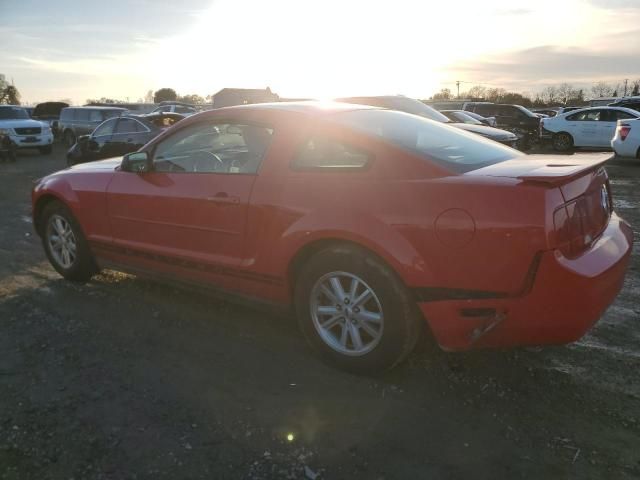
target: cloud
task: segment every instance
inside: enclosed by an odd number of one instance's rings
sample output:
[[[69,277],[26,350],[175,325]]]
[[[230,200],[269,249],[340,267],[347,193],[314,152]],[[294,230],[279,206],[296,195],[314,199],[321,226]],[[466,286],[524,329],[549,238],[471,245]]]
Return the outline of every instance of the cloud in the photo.
[[[636,0],[588,0],[589,3],[599,8],[610,10],[621,9],[640,9],[640,1]]]
[[[494,56],[486,61],[470,61],[459,64],[452,68],[460,78],[482,79],[477,83],[488,83],[509,86],[521,86],[525,85],[529,88],[546,84],[565,82],[576,84],[588,84],[602,80],[620,82],[625,78],[640,78],[640,58],[637,53],[640,42],[636,39],[634,48],[600,50],[584,48],[574,48],[551,45],[539,46]],[[640,31],[634,32],[635,38],[640,38]]]
[[[496,11],[497,14],[502,15],[510,15],[514,16],[527,15],[533,13],[533,9],[523,8],[511,8],[509,9],[501,9]]]

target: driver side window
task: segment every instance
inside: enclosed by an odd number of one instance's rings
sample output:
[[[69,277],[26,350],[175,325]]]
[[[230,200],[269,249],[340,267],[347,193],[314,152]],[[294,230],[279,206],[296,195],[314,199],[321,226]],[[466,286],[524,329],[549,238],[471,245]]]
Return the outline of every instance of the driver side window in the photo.
[[[155,171],[160,172],[183,173],[214,173],[237,174],[255,174],[258,170],[273,136],[273,129],[262,126],[237,123],[199,123],[180,130],[157,145],[153,159]]]

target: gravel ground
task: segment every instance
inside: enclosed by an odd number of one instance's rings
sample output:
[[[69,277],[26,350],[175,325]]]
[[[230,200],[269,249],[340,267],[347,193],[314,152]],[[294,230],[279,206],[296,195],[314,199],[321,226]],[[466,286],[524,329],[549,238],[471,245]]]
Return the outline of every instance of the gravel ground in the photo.
[[[16,164],[0,163],[0,470],[0,478],[13,479],[281,479],[500,479],[504,478],[621,479],[640,478],[640,249],[636,245],[623,292],[590,334],[573,345],[552,348],[446,354],[424,342],[403,367],[378,378],[357,377],[323,366],[305,345],[292,320],[118,273],[106,272],[84,286],[63,281],[48,264],[30,223],[30,190],[33,179],[64,167],[64,151],[58,147],[51,156],[21,153]],[[639,229],[640,163],[613,159],[609,167],[617,211]]]

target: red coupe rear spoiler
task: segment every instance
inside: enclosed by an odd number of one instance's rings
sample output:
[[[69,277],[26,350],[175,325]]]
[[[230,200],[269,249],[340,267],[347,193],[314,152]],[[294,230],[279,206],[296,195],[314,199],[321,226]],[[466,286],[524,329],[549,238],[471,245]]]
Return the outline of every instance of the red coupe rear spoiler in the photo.
[[[543,155],[529,155],[530,160],[540,160],[545,159],[544,164],[533,168],[529,171],[520,173],[516,178],[529,182],[542,183],[555,186],[563,185],[581,176],[590,171],[594,171],[606,163],[610,156],[608,155],[598,155],[593,158],[576,160],[570,157],[560,158],[554,158],[550,161]]]
[[[505,177],[518,179],[526,182],[539,183],[551,186],[558,186],[568,183],[577,178],[583,176],[588,172],[597,170],[611,158],[611,154],[590,154],[578,157],[565,155],[550,155],[534,154],[519,156],[513,159],[496,163],[464,174],[471,177],[478,176]]]

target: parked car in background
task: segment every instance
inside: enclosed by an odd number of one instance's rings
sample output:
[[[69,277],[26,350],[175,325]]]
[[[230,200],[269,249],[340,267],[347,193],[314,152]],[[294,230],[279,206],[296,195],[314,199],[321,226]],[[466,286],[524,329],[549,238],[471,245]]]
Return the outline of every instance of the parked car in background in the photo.
[[[510,132],[482,125],[479,121],[477,124],[472,124],[460,122],[454,122],[440,112],[418,100],[398,95],[394,96],[379,96],[357,97],[348,97],[337,99],[338,102],[374,106],[396,110],[420,116],[432,120],[443,123],[448,123],[457,128],[474,133],[514,148],[518,147],[518,137]]]
[[[466,111],[462,110],[458,110],[458,111],[463,112],[467,115],[472,117],[484,124],[488,126],[495,127],[493,128],[497,127],[497,123],[495,117],[484,117],[474,112]]]
[[[600,98],[596,98],[589,100],[589,106],[607,106],[611,104],[611,103],[615,103],[621,100],[626,97],[598,97]]]
[[[99,125],[91,134],[78,137],[76,142],[67,153],[67,164],[72,165],[126,154],[137,150],[168,128],[184,118],[184,116],[174,113],[153,113],[151,114],[134,116],[130,115],[111,118]]]
[[[628,108],[638,111],[640,111],[640,96],[634,96],[630,97],[626,97],[619,100],[613,103],[610,103],[609,106]]]
[[[425,101],[424,103],[433,108],[439,111],[444,110],[462,110],[464,103],[468,100],[447,100],[445,101]]]
[[[540,108],[536,109],[531,109],[532,112],[538,114],[543,114],[547,116],[548,117],[553,117],[557,115],[559,111],[558,109],[546,108]]]
[[[541,125],[541,139],[551,141],[555,150],[564,152],[579,147],[611,148],[611,141],[614,136],[618,120],[625,120],[640,117],[640,112],[626,108],[610,107],[589,107],[561,114],[544,120]]]
[[[622,286],[632,247],[633,229],[614,213],[604,164],[607,155],[568,166],[564,157],[530,156],[447,125],[398,111],[342,104],[276,103],[219,109],[189,117],[139,150],[119,158],[75,166],[40,179],[32,191],[33,224],[52,266],[66,279],[86,282],[104,266],[153,276],[195,287],[205,287],[295,311],[304,336],[326,361],[350,371],[376,372],[394,367],[410,354],[425,323],[444,350],[568,343],[582,337],[612,302]]]
[[[40,153],[47,154],[51,153],[54,138],[51,130],[48,124],[30,118],[26,110],[20,106],[6,105],[0,105],[0,134],[9,140],[13,144],[15,149],[38,149]]]
[[[84,106],[95,106],[114,107],[123,108],[130,112],[134,114],[144,114],[151,113],[158,105],[154,103],[142,103],[138,102],[130,103],[124,103],[126,102],[119,103],[90,102]]]
[[[617,125],[616,132],[611,142],[611,146],[617,155],[624,157],[634,157],[640,160],[640,121],[639,117],[634,119],[618,120]]]
[[[199,112],[195,106],[178,102],[161,102],[159,106],[152,110],[152,113],[177,113],[186,116],[192,115]]]
[[[89,134],[106,119],[120,116],[128,110],[123,108],[113,107],[103,107],[97,106],[95,107],[69,107],[62,109],[58,126],[58,129],[62,136],[64,143],[69,147],[73,146],[79,136]]]
[[[463,123],[473,125],[477,125],[494,126],[490,124],[492,123],[495,125],[495,118],[491,117],[490,118],[486,118],[472,112],[467,112],[463,110],[440,110],[440,114],[441,113],[446,116],[450,120],[455,123]]]
[[[59,135],[59,131],[58,126],[61,110],[70,106],[68,103],[62,102],[44,102],[36,105],[32,114],[32,118],[48,123],[56,139]]]
[[[484,102],[467,102],[464,106],[464,110],[474,112],[486,117],[491,116],[495,117],[497,123],[497,127],[514,133],[519,136],[519,149],[526,150],[538,141],[540,124],[540,118],[535,114],[521,105],[499,104]]]
[[[558,113],[559,114],[566,113],[584,108],[587,108],[583,106],[565,106],[563,107],[559,107],[557,111]]]
[[[13,142],[7,130],[9,130],[0,128],[0,161],[8,161],[12,162],[16,160],[16,153],[17,147]]]

